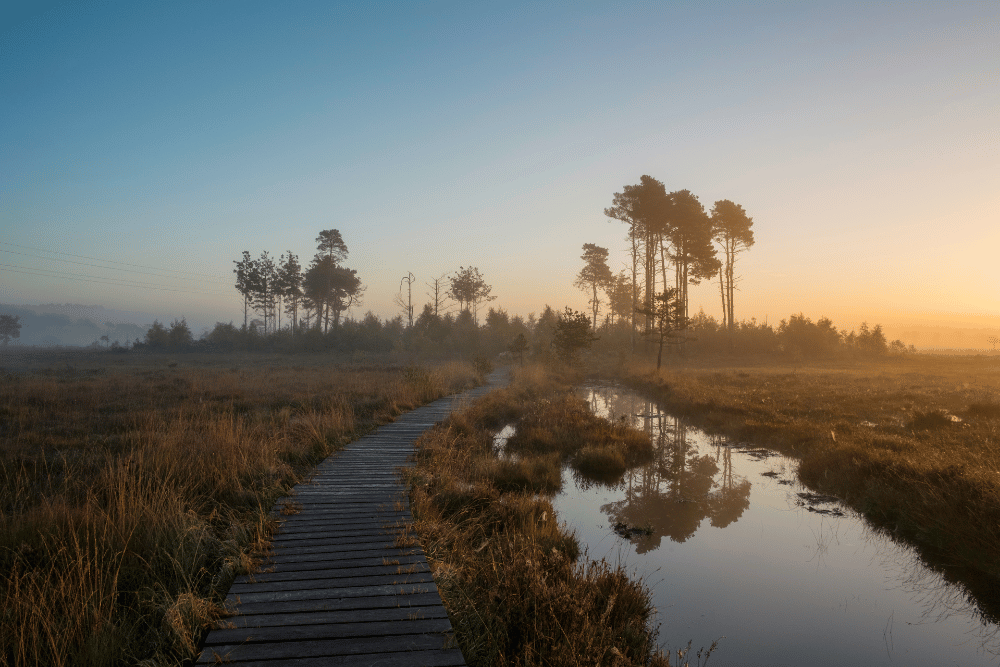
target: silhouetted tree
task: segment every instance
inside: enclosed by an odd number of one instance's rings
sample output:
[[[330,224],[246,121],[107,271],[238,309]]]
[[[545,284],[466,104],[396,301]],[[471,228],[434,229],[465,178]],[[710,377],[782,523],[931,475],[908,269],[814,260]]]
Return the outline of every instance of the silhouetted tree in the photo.
[[[0,336],[3,340],[3,345],[6,346],[13,339],[19,338],[22,325],[20,321],[20,316],[5,314],[0,316]]]
[[[145,335],[145,341],[146,345],[152,348],[164,348],[168,347],[170,342],[169,333],[165,326],[155,319]]]
[[[653,308],[649,310],[641,309],[641,313],[652,318],[654,326],[649,335],[656,338],[658,343],[657,370],[661,369],[662,353],[665,343],[682,340],[679,334],[688,327],[688,319],[684,312],[684,305],[676,288],[669,288],[655,297]]]
[[[597,330],[597,318],[601,302],[597,290],[608,291],[614,278],[607,264],[608,250],[595,244],[585,243],[583,247],[583,254],[581,258],[586,263],[577,276],[573,284],[580,289],[591,294],[590,304],[592,309],[593,319],[593,330]]]
[[[801,313],[780,322],[778,329],[779,338],[786,352],[802,354],[808,356],[824,355],[835,351],[843,338],[829,318],[821,318],[815,323]]]
[[[680,304],[685,318],[688,314],[688,284],[698,284],[701,280],[715,275],[720,266],[712,240],[712,223],[697,197],[687,190],[681,190],[670,193],[670,224],[667,231],[672,249],[671,258],[674,264],[676,297]]]
[[[662,249],[661,240],[666,230],[666,221],[670,205],[663,184],[656,179],[643,174],[638,185],[625,185],[621,193],[615,193],[612,207],[604,209],[605,216],[627,223],[629,227],[627,237],[630,244],[633,298],[631,311],[632,333],[632,343],[634,349],[636,325],[635,318],[640,304],[638,267],[642,264],[644,282],[643,303],[650,309],[655,291],[657,251]],[[644,326],[647,332],[652,325],[648,317]]]
[[[888,353],[888,342],[880,324],[876,324],[870,328],[866,321],[860,325],[858,334],[852,338],[854,338],[853,342],[856,348],[864,354],[872,356],[882,356]]]
[[[447,312],[447,307],[448,295],[445,280],[449,274],[446,273],[441,276],[433,279],[432,283],[425,284],[432,289],[433,292],[426,294],[432,298],[432,307],[434,316],[443,317]]]
[[[491,295],[492,286],[488,285],[476,267],[460,267],[458,273],[450,278],[450,287],[447,295],[460,303],[460,310],[469,309],[472,313],[474,322],[478,322],[477,315],[479,303],[494,301],[497,297]]]
[[[234,326],[232,322],[226,323],[216,322],[214,328],[204,336],[204,340],[212,347],[220,350],[231,351],[235,349],[240,345],[242,336],[240,331]]]
[[[348,250],[346,244],[343,240],[340,231],[335,229],[321,231],[316,239],[317,247],[320,255],[324,255],[330,259],[337,266],[346,259],[348,255]]]
[[[193,343],[193,337],[184,317],[179,320],[175,319],[172,323],[167,335],[167,345],[172,349],[188,349]]]
[[[340,262],[346,259],[349,251],[337,229],[321,231],[316,240],[318,251],[304,278],[304,294],[317,314],[316,327],[322,323],[324,332],[328,331],[331,315],[335,326],[339,325],[341,314],[352,307],[362,305],[361,299],[364,289],[355,270],[340,266]]]
[[[607,291],[609,306],[609,311],[611,315],[611,323],[613,324],[616,318],[623,320],[630,317],[633,309],[633,286],[628,276],[622,271],[618,275],[614,276]]]
[[[340,317],[343,312],[354,306],[360,306],[363,287],[354,270],[336,265],[328,256],[317,256],[305,275],[304,284],[304,292],[317,314],[316,327],[322,322],[324,332],[329,331],[331,315],[335,326],[339,325]]]
[[[733,298],[735,283],[734,267],[737,255],[754,245],[753,222],[741,206],[728,200],[715,201],[711,214],[713,238],[723,249],[723,264],[719,273],[723,312],[723,326],[732,331],[735,324]]]
[[[276,328],[275,324],[278,299],[280,293],[278,271],[276,264],[265,250],[254,264],[253,296],[251,302],[251,307],[263,317],[264,333]]]
[[[257,289],[257,283],[259,282],[257,262],[250,256],[249,251],[244,250],[242,260],[233,262],[237,265],[233,272],[236,273],[236,288],[243,297],[244,303],[244,329],[246,329],[248,324],[248,316],[249,308]]]
[[[303,295],[302,286],[303,279],[301,266],[296,255],[290,249],[286,255],[282,255],[278,268],[278,289],[285,303],[285,310],[292,318],[292,331],[298,330],[298,308]]]
[[[409,273],[400,280],[400,290],[394,298],[394,304],[400,307],[408,322],[408,326],[412,328],[414,319],[413,315],[412,292],[412,284],[416,279],[410,271]],[[407,285],[407,295],[403,297],[402,288],[404,281]]]
[[[508,347],[508,351],[519,360],[520,365],[523,367],[524,363],[524,354],[528,349],[529,345],[526,337],[524,333],[519,333],[513,340]]]
[[[563,362],[571,365],[579,362],[579,355],[582,350],[590,348],[596,338],[591,335],[590,320],[586,313],[575,311],[567,306],[558,317],[554,330],[553,343],[559,357]]]

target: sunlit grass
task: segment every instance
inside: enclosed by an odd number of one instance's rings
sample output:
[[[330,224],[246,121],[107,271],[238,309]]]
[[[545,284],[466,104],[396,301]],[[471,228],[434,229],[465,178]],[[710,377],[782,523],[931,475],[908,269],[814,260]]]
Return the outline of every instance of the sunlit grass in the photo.
[[[582,558],[574,534],[560,523],[544,493],[552,490],[562,460],[588,448],[605,449],[633,434],[630,429],[590,416],[585,404],[567,393],[567,387],[537,368],[520,372],[510,388],[493,392],[421,438],[417,467],[410,472],[416,526],[466,660],[471,665],[668,665],[669,656],[658,653],[650,592],[621,567]],[[493,446],[493,432],[512,422],[518,434],[506,444],[511,455],[500,460]],[[635,432],[648,445],[648,436]]]
[[[270,508],[321,459],[356,436],[410,408],[465,387],[473,381],[471,368],[462,364],[418,369],[378,365],[336,364],[323,357],[216,358],[211,366],[202,356],[142,359],[116,368],[62,366],[3,376],[0,386],[0,600],[0,663],[14,665],[176,664],[193,656],[200,631],[225,612],[220,604],[235,574],[254,569],[254,550],[264,549],[273,527]]]

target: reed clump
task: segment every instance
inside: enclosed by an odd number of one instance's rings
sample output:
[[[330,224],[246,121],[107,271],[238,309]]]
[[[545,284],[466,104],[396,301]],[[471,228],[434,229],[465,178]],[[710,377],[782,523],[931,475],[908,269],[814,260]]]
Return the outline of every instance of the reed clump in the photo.
[[[522,455],[556,452],[568,459],[571,467],[590,478],[611,483],[618,480],[629,468],[648,462],[653,459],[653,446],[647,434],[631,427],[622,420],[613,422],[593,414],[585,401],[568,392],[563,392],[531,403],[517,423],[516,433],[507,441],[507,450]]]
[[[178,664],[193,657],[199,637],[208,624],[227,613],[221,604],[235,574],[253,570],[274,526],[270,509],[325,456],[363,432],[413,407],[473,383],[472,368],[462,365],[413,370],[398,366],[337,364],[328,358],[220,357],[174,355],[170,360],[145,356],[115,367],[41,367],[0,378],[0,665],[57,665]]]
[[[581,558],[576,537],[555,517],[551,503],[542,493],[550,489],[547,473],[532,472],[531,467],[558,472],[561,459],[586,446],[596,424],[575,417],[579,402],[564,394],[566,388],[536,368],[516,376],[510,387],[492,393],[421,437],[417,466],[409,472],[416,526],[466,660],[471,665],[668,665],[669,657],[658,652],[650,594],[642,583],[630,579],[624,568]],[[521,452],[513,457],[499,458],[493,444],[494,429],[520,415],[515,427],[519,434],[527,423],[556,425],[560,418],[571,417],[578,441],[574,449],[567,446],[547,450],[534,435],[522,449],[508,441],[508,452]],[[620,429],[604,430],[594,429],[599,441],[624,435]]]
[[[816,489],[840,497],[875,524],[911,541],[932,563],[972,570],[994,597],[1000,579],[1000,367],[977,359],[914,356],[879,362],[830,363],[807,368],[786,362],[760,363],[725,369],[689,361],[659,373],[638,365],[625,370],[622,380],[645,391],[665,408],[712,432],[737,440],[772,447],[799,457],[799,478]]]

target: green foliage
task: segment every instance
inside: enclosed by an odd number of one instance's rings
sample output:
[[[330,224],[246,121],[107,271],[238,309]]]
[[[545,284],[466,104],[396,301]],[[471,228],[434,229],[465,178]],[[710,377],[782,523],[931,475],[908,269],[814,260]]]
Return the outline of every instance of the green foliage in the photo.
[[[590,319],[586,313],[576,311],[567,306],[562,314],[558,316],[554,331],[553,344],[561,361],[570,365],[578,364],[580,353],[585,349],[589,349],[596,338],[592,336],[590,328]]]

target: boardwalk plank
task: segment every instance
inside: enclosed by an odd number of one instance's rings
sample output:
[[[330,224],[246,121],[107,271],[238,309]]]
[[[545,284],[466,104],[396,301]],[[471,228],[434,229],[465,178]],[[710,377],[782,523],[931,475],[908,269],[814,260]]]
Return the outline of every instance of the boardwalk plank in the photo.
[[[216,661],[216,656],[224,663],[245,660],[287,660],[293,658],[316,657],[386,653],[445,648],[448,638],[441,634],[405,634],[392,637],[384,636],[319,640],[304,642],[284,642],[206,646],[198,661],[211,664]]]
[[[355,622],[390,621],[410,618],[415,615],[420,618],[447,618],[446,610],[433,599],[429,606],[399,607],[391,607],[325,611],[318,611],[265,614],[233,617],[230,624],[235,628],[252,627],[278,627],[296,625],[308,625]],[[219,639],[214,634],[222,631],[217,629],[213,635],[213,639]]]
[[[206,643],[206,648],[217,645],[279,642],[283,643],[335,639],[371,637],[395,637],[399,635],[435,633],[446,633],[451,631],[451,626],[446,616],[434,618],[416,618],[421,613],[413,608],[409,616],[404,615],[400,618],[362,622],[351,622],[316,624],[291,624],[284,626],[247,627],[231,629],[217,630],[211,634],[212,643]]]
[[[291,595],[303,591],[315,591],[386,585],[401,585],[431,582],[433,580],[429,571],[407,574],[376,574],[368,575],[349,572],[346,576],[324,577],[286,581],[257,582],[232,585],[230,592],[244,599],[257,599],[263,595]]]
[[[258,615],[267,615],[285,613],[321,613],[331,611],[358,610],[382,608],[400,608],[423,607],[430,605],[440,605],[440,597],[436,588],[425,587],[423,591],[404,595],[396,595],[389,592],[379,592],[369,595],[362,595],[354,597],[341,597],[306,600],[301,599],[277,602],[261,603],[244,603],[239,607],[240,615],[229,618],[225,622],[233,622],[237,619]]]
[[[207,636],[198,664],[210,664],[223,659],[229,664],[263,665],[382,665],[386,667],[421,665],[445,667],[464,665],[461,651],[453,646],[452,629],[426,559],[410,529],[412,518],[400,468],[412,466],[415,441],[431,426],[492,388],[484,387],[438,401],[405,414],[361,438],[321,463],[309,479],[276,503],[271,513],[281,521],[260,572],[236,578],[225,605],[236,613]]]
[[[281,664],[288,667],[458,667],[466,664],[460,650],[454,647],[453,649],[445,649],[413,651],[398,653],[388,653],[330,656],[314,658],[295,658],[283,660]],[[231,664],[247,667],[273,667],[274,663],[269,661],[240,661]]]

